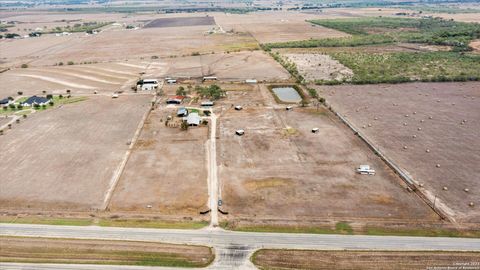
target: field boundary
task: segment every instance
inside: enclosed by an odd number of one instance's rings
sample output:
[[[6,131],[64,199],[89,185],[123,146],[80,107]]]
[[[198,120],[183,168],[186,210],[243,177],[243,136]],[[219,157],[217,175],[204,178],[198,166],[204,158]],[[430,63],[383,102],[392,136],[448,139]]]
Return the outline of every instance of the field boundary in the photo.
[[[101,209],[101,210],[106,211],[110,203],[113,193],[119,181],[131,154],[134,146],[139,137],[142,130],[147,119],[151,112],[151,108],[148,109],[143,116],[137,128],[131,141],[128,149],[122,161],[119,166],[114,173],[113,177],[110,181],[109,188],[106,193]],[[156,100],[155,96],[152,99],[153,104]]]
[[[424,201],[440,218],[445,219],[453,223],[456,223],[455,219],[448,213],[442,208],[447,206],[442,203],[438,202],[437,201],[436,205],[441,207],[434,207],[435,203],[428,199],[426,194],[417,188],[417,182],[400,168],[395,162],[390,159],[365,136],[352,124],[343,116],[339,113],[329,104],[325,101],[325,106],[333,113],[364,142],[365,142],[372,151],[378,156],[406,183],[408,187]]]

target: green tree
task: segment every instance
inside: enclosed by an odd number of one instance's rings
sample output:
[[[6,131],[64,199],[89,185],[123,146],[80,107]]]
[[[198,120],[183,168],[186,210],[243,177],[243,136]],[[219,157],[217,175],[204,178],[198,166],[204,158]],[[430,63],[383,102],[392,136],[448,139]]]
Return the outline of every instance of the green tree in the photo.
[[[176,94],[176,95],[183,96],[184,96],[188,93],[187,92],[183,86],[181,86],[177,89]]]

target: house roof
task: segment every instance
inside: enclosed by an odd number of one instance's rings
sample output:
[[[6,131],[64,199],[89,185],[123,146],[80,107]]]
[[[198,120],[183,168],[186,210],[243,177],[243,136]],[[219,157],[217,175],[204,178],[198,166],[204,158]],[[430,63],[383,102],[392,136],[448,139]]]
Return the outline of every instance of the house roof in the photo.
[[[190,113],[187,117],[187,124],[190,125],[194,124],[195,125],[199,125],[201,120],[201,119],[198,113]]]
[[[177,114],[183,114],[187,112],[187,109],[184,107],[182,107],[177,110]]]
[[[23,104],[27,104],[31,105],[36,103],[37,104],[41,104],[49,102],[50,99],[48,99],[44,97],[32,96],[33,97],[29,97],[25,102],[24,100]]]

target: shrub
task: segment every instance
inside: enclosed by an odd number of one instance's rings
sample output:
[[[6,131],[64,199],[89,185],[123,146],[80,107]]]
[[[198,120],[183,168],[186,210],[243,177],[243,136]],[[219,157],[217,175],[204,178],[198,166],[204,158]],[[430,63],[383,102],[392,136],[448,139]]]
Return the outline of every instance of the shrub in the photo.
[[[22,63],[21,68],[28,68],[28,64],[23,64]]]
[[[17,94],[19,95],[23,95],[23,91],[18,91]]]
[[[67,65],[73,65],[76,64],[72,61],[68,61]]]

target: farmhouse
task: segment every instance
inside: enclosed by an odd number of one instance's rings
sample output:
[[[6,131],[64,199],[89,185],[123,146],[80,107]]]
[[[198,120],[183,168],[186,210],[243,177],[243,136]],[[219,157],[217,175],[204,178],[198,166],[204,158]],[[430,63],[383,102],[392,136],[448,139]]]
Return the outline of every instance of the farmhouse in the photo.
[[[50,99],[44,97],[32,96],[25,101],[20,104],[23,106],[31,106],[36,104],[41,106],[43,105],[47,105],[50,101]]]
[[[200,124],[201,120],[201,119],[198,113],[194,112],[188,115],[186,120],[188,125],[191,126],[198,126]]]
[[[169,104],[181,104],[183,100],[186,97],[182,96],[173,96],[175,97],[171,97],[167,99],[166,103]]]

